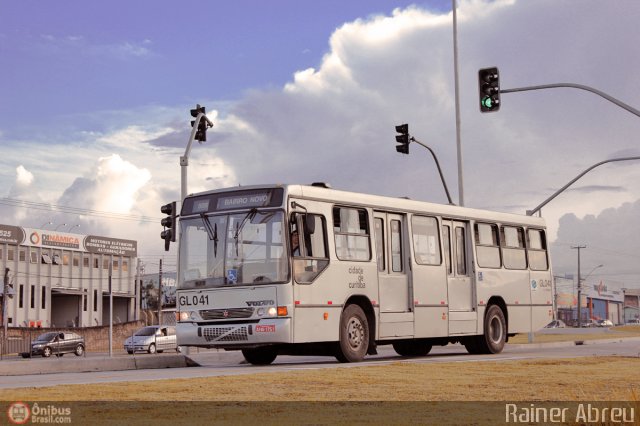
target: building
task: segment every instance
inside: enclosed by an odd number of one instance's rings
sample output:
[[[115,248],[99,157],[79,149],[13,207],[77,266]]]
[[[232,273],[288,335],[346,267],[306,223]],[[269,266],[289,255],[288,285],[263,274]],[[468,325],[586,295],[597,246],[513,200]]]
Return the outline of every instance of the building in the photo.
[[[8,277],[6,288],[8,294],[6,315],[8,327],[80,327],[97,326],[109,324],[110,312],[110,287],[113,295],[113,323],[139,320],[139,294],[136,290],[137,241],[90,235],[84,235],[7,225],[0,225],[0,263],[3,275]]]
[[[587,282],[583,282],[581,288],[581,317],[583,322],[591,319],[595,320],[606,319],[610,319],[615,325],[624,323],[624,317],[623,306],[624,296],[623,291],[618,284],[600,281],[597,283]],[[577,323],[577,289],[573,279],[569,279],[560,277],[555,277],[556,287],[556,295],[557,317],[568,324],[573,324]]]
[[[640,320],[640,287],[635,289],[623,289],[624,293],[624,315],[625,323],[632,321]]]

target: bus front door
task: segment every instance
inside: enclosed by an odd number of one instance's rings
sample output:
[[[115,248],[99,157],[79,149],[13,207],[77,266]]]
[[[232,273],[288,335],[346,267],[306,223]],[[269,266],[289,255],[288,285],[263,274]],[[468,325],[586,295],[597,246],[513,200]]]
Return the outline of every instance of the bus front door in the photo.
[[[413,314],[410,303],[411,299],[410,281],[408,274],[408,249],[406,235],[406,216],[382,212],[374,212],[374,227],[376,246],[376,255],[378,270],[380,317],[380,337],[399,336],[412,336],[414,332],[413,321]]]
[[[442,232],[447,274],[450,334],[462,334],[475,333],[477,329],[477,315],[474,304],[474,297],[473,284],[470,274],[470,265],[469,258],[470,240],[468,223],[452,220],[443,220]]]

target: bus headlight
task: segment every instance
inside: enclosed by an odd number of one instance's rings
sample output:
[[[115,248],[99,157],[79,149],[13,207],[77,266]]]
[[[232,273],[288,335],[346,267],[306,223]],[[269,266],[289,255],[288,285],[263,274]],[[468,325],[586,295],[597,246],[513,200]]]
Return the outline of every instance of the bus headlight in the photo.
[[[261,307],[257,309],[257,315],[260,316],[264,316],[265,314],[265,308]]]
[[[196,320],[197,318],[197,313],[194,311],[181,311],[179,315],[179,320],[181,321]]]
[[[275,317],[277,316],[277,311],[276,307],[269,307],[267,312],[268,314],[268,316]]]

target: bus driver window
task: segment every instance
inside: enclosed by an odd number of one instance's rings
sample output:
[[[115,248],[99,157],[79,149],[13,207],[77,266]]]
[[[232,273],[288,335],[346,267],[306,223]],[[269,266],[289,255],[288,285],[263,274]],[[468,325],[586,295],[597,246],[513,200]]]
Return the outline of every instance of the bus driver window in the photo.
[[[310,284],[328,265],[328,252],[326,248],[326,222],[323,216],[315,214],[308,214],[293,214],[290,229],[291,254],[293,257],[293,272],[295,281],[299,283]]]

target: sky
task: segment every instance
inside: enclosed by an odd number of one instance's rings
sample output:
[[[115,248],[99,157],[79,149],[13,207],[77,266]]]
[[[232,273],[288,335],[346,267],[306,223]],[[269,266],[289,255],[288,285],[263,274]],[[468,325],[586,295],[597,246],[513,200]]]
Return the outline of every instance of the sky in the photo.
[[[180,197],[180,161],[190,133],[190,109],[201,103],[214,123],[204,144],[194,144],[190,157],[188,192],[249,184],[329,182],[334,188],[445,203],[446,197],[430,155],[414,143],[408,156],[395,153],[395,125],[409,122],[410,134],[436,151],[454,201],[459,201],[455,119],[451,1],[333,0],[214,1],[191,4],[157,0],[94,2],[73,1],[0,0],[0,209],[1,223],[139,240],[140,257],[152,271],[162,256],[175,267],[175,253],[162,250],[159,206]],[[635,108],[640,108],[639,1],[604,2],[595,0],[458,0],[459,83],[464,199],[465,206],[524,214],[592,164],[609,159],[640,155],[640,118],[589,92],[572,89],[553,89],[502,94],[499,112],[479,113],[477,70],[497,65],[502,89],[557,83],[576,83],[596,88]],[[541,210],[548,224],[555,275],[577,273],[577,245],[587,245],[581,252],[582,275],[593,271],[587,280],[626,287],[640,287],[640,161],[601,165]]]

